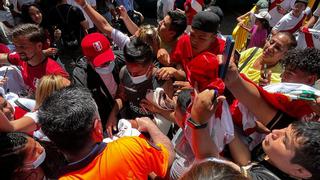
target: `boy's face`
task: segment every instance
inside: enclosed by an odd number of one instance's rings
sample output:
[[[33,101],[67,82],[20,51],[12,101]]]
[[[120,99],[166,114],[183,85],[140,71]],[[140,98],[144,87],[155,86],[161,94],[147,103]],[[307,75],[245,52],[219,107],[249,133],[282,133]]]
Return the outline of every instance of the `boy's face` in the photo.
[[[316,75],[311,75],[310,73],[302,71],[303,70],[291,68],[289,66],[285,68],[281,75],[281,81],[287,83],[299,83],[312,86],[317,78],[314,78],[312,77]]]
[[[195,29],[196,28],[191,28],[190,37],[191,44],[192,48],[192,52],[193,56],[195,56],[204,51],[210,48],[211,43],[215,40],[215,35],[212,33],[210,33]]]
[[[2,109],[0,109],[8,119],[9,121],[10,119],[10,121],[14,119],[14,110],[10,103],[4,98],[2,97],[0,97],[0,108]]]
[[[298,2],[294,4],[293,10],[295,14],[300,14],[306,9],[306,5],[304,3]]]
[[[282,171],[289,175],[297,177],[300,176],[298,172],[297,174],[297,169],[302,168],[300,165],[291,163],[291,159],[295,156],[295,152],[298,147],[299,149],[299,138],[296,138],[296,134],[295,136],[294,131],[291,126],[290,124],[287,128],[285,128],[278,130],[273,130],[272,133],[271,133],[267,135],[262,143],[262,145],[264,152],[268,155],[269,159],[273,165]]]

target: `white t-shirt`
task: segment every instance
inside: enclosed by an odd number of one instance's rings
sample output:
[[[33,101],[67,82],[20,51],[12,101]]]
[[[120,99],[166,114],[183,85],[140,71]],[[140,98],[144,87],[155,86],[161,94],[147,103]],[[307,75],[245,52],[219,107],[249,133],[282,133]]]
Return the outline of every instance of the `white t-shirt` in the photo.
[[[320,15],[320,3],[317,8],[314,12],[313,15],[317,17],[318,17],[318,19],[316,23],[314,24],[313,29],[315,29],[320,30],[320,17],[319,19]]]
[[[67,3],[74,6],[78,7],[82,11],[84,15],[86,20],[88,21],[89,27],[89,28],[93,28],[94,26],[94,24],[90,18],[87,14],[83,9],[82,7],[77,4],[74,0],[67,0]],[[86,0],[87,3],[91,6],[96,6],[96,0]]]
[[[121,49],[123,49],[125,45],[129,43],[130,42],[130,38],[125,34],[118,30],[114,28],[113,29],[111,33],[111,37],[116,45]]]
[[[280,20],[273,28],[273,30],[282,31],[287,31],[293,29],[297,24],[303,20],[305,16],[309,14],[311,10],[309,9],[311,8],[307,8],[303,13],[301,13],[299,17],[297,17],[293,16],[293,12],[292,11],[284,16]]]
[[[166,16],[169,11],[173,10],[174,6],[174,0],[158,0],[157,3],[157,21],[159,22]]]
[[[273,27],[278,23],[278,22],[284,15],[279,12],[277,7],[273,8],[270,12],[269,10],[269,13],[271,16],[272,17],[270,21],[269,22],[270,26]],[[294,6],[295,0],[285,0],[278,4],[281,6],[282,10],[283,9],[287,11],[290,11]],[[277,0],[271,0],[271,4],[272,3]]]

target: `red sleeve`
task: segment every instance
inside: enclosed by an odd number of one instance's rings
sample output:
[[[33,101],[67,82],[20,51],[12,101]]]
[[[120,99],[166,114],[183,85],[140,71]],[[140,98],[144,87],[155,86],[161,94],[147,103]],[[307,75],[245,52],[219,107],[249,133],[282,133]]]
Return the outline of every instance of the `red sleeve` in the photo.
[[[10,64],[20,66],[21,65],[21,61],[20,56],[18,53],[14,52],[13,53],[9,53],[8,56],[8,61]]]
[[[186,34],[185,34],[181,36],[178,40],[176,44],[173,48],[170,54],[170,61],[174,63],[181,63],[183,56],[183,51],[187,42],[186,40],[188,39],[188,35]]]
[[[48,61],[47,70],[47,74],[51,74],[60,75],[66,78],[69,78],[69,74],[56,62],[53,60],[49,58]]]

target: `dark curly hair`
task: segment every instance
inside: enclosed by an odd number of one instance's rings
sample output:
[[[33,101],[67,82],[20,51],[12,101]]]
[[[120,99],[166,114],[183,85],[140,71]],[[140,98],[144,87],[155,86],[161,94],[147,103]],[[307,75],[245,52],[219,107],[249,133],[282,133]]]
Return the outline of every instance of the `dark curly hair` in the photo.
[[[317,75],[317,79],[318,78],[320,77],[320,50],[313,48],[307,48],[302,50],[300,49],[293,49],[288,51],[284,59],[280,62],[284,67],[292,69],[298,69],[304,72],[309,73],[313,75]]]

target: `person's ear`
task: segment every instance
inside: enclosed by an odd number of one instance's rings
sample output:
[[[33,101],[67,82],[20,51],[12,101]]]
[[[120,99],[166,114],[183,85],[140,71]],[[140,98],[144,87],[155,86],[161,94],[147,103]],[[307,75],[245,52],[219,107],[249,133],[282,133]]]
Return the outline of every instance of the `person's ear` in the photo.
[[[308,84],[312,85],[316,84],[315,83],[318,79],[316,75],[312,75],[308,76],[307,83],[308,81]]]
[[[297,164],[294,164],[295,167],[294,167],[290,173],[292,175],[295,177],[301,178],[304,179],[310,179],[308,178],[312,177],[312,175],[308,170],[301,166]]]
[[[101,121],[100,119],[96,118],[94,121],[94,125],[92,131],[92,136],[94,140],[94,141],[99,142],[101,142],[103,139],[103,131]]]
[[[42,42],[38,42],[37,41],[36,46],[39,50],[42,50],[43,44]]]

